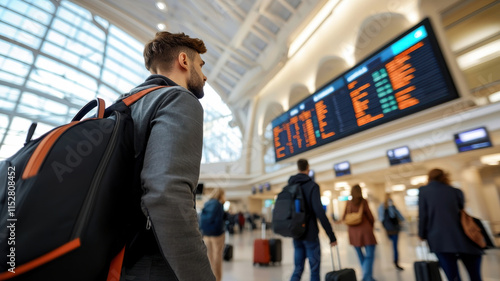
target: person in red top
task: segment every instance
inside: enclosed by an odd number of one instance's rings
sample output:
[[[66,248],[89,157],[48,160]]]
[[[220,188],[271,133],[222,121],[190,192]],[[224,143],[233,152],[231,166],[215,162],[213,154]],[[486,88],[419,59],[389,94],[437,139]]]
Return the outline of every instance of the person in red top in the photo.
[[[374,281],[373,276],[372,278],[375,247],[377,243],[373,232],[374,222],[374,218],[370,210],[367,202],[363,197],[360,185],[354,185],[351,190],[352,200],[347,202],[345,211],[343,217],[344,221],[347,213],[355,213],[363,206],[363,214],[361,223],[356,225],[348,225],[348,231],[350,244],[354,246],[359,258],[363,273],[362,281]]]

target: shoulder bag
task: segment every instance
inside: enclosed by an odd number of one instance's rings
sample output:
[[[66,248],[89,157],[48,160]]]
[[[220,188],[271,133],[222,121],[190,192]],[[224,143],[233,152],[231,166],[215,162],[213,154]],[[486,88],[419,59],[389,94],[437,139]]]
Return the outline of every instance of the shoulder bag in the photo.
[[[353,226],[361,224],[361,223],[363,219],[363,210],[364,202],[362,202],[358,212],[351,212],[347,213],[345,217],[344,222],[346,225]],[[352,204],[352,203],[353,202],[349,203]],[[348,206],[351,207],[351,205]]]
[[[461,212],[461,224],[465,234],[471,240],[477,245],[482,248],[486,248],[486,242],[484,237],[479,226],[478,226],[474,220],[474,218],[469,215],[463,209],[459,212]]]

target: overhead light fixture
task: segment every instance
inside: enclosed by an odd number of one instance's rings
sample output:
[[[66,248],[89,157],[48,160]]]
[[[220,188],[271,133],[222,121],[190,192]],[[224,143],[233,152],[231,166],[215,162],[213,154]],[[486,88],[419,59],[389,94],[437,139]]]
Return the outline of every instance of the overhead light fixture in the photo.
[[[167,6],[164,2],[160,1],[157,1],[156,3],[156,7],[160,10],[165,11],[167,10]]]
[[[304,29],[299,35],[292,43],[289,48],[288,57],[292,57],[317,29],[331,13],[340,0],[329,0],[323,7],[316,15],[313,19]]]
[[[488,96],[489,101],[492,103],[499,102],[500,100],[500,91],[496,92]]]
[[[491,42],[475,49],[462,55],[457,58],[458,63],[461,69],[467,69],[482,63],[496,57],[500,56],[500,39]]]
[[[428,182],[428,176],[426,175],[420,175],[422,176],[417,176],[410,178],[410,181],[411,185],[415,185],[424,184]]]
[[[419,194],[419,189],[413,188],[412,189],[408,189],[406,192],[407,196],[412,196],[410,197],[418,196]]]
[[[340,194],[342,196],[350,196],[350,191],[343,190],[345,191],[341,191]]]
[[[488,165],[500,165],[500,153],[496,153],[498,154],[493,154],[481,156],[480,160],[481,162],[482,163]]]
[[[323,192],[323,196],[330,198],[332,197],[332,192],[329,190],[327,190]]]
[[[158,23],[157,25],[157,29],[160,31],[162,31],[166,29],[166,25],[162,23]]]
[[[404,191],[406,188],[407,187],[403,184],[396,184],[398,185],[393,185],[391,188],[392,191]]]
[[[349,187],[349,186],[348,182],[342,181],[344,182],[336,182],[334,188],[336,190],[340,190],[346,188],[344,187]]]

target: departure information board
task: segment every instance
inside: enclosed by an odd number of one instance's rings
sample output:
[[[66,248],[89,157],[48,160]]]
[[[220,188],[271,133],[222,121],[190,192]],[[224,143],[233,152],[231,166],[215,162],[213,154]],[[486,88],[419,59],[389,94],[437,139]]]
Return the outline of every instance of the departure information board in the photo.
[[[373,127],[443,103],[459,97],[431,26],[429,19],[425,19],[417,25],[383,47],[363,61],[328,83],[316,92],[283,114],[272,121],[272,128],[276,162],[311,149]]]

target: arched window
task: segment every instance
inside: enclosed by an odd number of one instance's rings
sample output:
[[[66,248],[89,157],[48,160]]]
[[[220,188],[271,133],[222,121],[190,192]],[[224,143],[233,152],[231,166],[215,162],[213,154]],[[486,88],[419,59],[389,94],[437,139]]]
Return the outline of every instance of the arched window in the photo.
[[[120,94],[125,93],[143,81],[149,75],[144,66],[142,54],[143,44],[104,19],[68,1],[29,1],[5,0],[0,3],[0,159],[7,158],[20,148],[24,142],[27,130],[32,122],[38,122],[35,138],[54,127],[68,122],[84,104],[97,96],[104,99],[109,106]],[[209,159],[232,159],[239,156],[241,145],[241,136],[238,141],[232,140],[232,146],[219,146],[219,158],[212,157]],[[213,122],[219,118],[229,118],[230,113],[211,112],[206,106],[212,98],[207,98],[205,105],[205,118]],[[216,130],[221,131],[228,127],[224,120]],[[210,138],[213,134],[209,133],[205,129],[206,141],[213,142]],[[226,148],[232,151],[226,153]],[[237,153],[231,150],[238,149]]]
[[[240,130],[237,126],[232,128],[229,124],[233,118],[232,114],[226,104],[222,101],[220,97],[210,85],[206,84],[204,89],[205,95],[200,101],[204,108],[204,139],[202,159],[202,163],[227,162],[238,160],[241,156],[242,142],[242,135]]]

